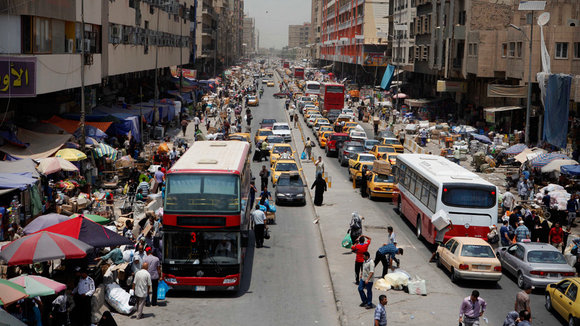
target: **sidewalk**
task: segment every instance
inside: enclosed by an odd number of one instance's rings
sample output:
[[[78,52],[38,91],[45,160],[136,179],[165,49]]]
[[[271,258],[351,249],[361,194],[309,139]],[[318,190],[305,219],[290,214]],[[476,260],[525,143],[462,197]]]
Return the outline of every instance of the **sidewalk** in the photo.
[[[369,248],[372,258],[376,251],[387,239],[386,227],[391,224],[395,229],[400,247],[405,248],[405,255],[401,257],[401,267],[412,275],[417,275],[427,281],[428,296],[417,296],[394,290],[386,292],[373,289],[373,303],[377,304],[379,294],[387,294],[389,298],[387,312],[389,323],[396,325],[421,325],[432,323],[435,318],[438,325],[452,325],[457,323],[458,305],[465,294],[449,287],[449,278],[440,271],[434,272],[435,265],[426,263],[431,253],[423,246],[415,247],[410,239],[405,236],[403,232],[396,232],[402,227],[408,227],[392,210],[385,211],[383,206],[360,196],[360,189],[352,189],[352,184],[344,175],[342,168],[329,162],[335,158],[326,158],[323,151],[318,147],[313,150],[313,157],[323,156],[325,167],[331,186],[325,194],[323,207],[313,206],[326,253],[339,315],[342,325],[372,325],[374,311],[359,307],[360,299],[354,280],[354,255],[347,249],[342,248],[340,244],[348,228],[352,212],[356,210],[365,218],[363,222],[363,233],[373,239]],[[297,153],[301,153],[304,146],[303,140],[307,137],[313,138],[312,133],[300,119],[302,129],[292,128],[293,139]],[[312,161],[302,160],[303,173],[310,189],[315,177],[315,168]],[[382,273],[382,265],[374,273]],[[314,196],[313,189],[310,196]]]

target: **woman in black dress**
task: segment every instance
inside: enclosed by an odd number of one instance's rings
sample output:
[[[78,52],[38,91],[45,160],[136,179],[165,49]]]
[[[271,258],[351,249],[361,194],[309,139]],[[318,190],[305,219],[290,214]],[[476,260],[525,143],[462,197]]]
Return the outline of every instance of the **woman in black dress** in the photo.
[[[327,185],[321,174],[318,174],[316,179],[311,188],[311,189],[316,188],[315,190],[315,194],[314,203],[316,206],[321,206],[323,201],[323,195],[324,193],[327,189]]]

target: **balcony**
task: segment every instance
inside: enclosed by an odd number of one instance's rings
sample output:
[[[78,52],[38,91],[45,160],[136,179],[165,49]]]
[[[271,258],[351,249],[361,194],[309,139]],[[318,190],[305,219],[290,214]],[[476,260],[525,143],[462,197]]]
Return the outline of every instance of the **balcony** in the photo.
[[[365,17],[361,16],[359,17],[358,17],[356,21],[356,25],[359,25],[363,23],[364,19],[364,18]]]
[[[202,34],[209,35],[209,36],[213,36],[214,34],[214,32],[212,28],[208,27],[203,27],[202,30]]]
[[[342,6],[339,10],[339,15],[345,13],[343,12],[349,11],[351,7],[350,4],[346,4]]]
[[[212,16],[212,18],[215,14],[215,13],[214,9],[210,7],[205,7],[205,5],[203,9],[202,7],[202,14]]]

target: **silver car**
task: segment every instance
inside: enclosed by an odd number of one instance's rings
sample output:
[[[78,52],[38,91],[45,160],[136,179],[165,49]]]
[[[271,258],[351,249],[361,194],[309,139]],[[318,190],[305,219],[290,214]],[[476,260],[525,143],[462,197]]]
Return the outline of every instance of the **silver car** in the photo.
[[[522,288],[527,284],[537,287],[545,288],[548,284],[557,282],[566,277],[575,276],[575,271],[566,261],[564,257],[559,250],[549,244],[536,242],[521,242],[505,247],[501,247],[497,249],[497,256],[501,263],[503,270],[516,276],[518,286]]]

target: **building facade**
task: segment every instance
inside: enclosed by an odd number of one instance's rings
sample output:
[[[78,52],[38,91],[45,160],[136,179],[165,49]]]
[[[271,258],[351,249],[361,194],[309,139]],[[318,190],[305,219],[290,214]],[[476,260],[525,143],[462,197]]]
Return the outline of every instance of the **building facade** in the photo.
[[[254,18],[250,17],[244,17],[243,24],[243,41],[244,57],[248,57],[256,53],[257,48],[256,41],[256,35]]]
[[[318,63],[320,57],[320,53],[321,43],[320,45],[322,26],[322,0],[312,0],[311,7],[311,24],[308,49],[309,49],[309,57],[313,62]]]
[[[304,47],[309,44],[310,30],[311,26],[310,23],[305,23],[301,25],[289,25],[288,32],[288,48],[299,48]]]

